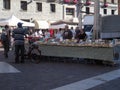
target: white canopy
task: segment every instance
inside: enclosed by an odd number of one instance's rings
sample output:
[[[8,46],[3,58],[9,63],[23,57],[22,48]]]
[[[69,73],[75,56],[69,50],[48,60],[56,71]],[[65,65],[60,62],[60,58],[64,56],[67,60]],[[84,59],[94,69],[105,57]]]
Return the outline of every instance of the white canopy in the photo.
[[[78,18],[74,17],[76,18],[73,18],[69,21],[72,21],[74,23],[79,23],[79,22]]]
[[[23,23],[23,26],[27,26],[34,27],[36,25],[34,23],[26,22],[19,19],[13,15],[7,19],[3,20],[0,20],[0,26],[5,26],[6,25],[13,26],[17,26],[18,21],[19,22]]]
[[[35,29],[49,29],[49,23],[47,21],[43,21],[37,20],[35,22]]]

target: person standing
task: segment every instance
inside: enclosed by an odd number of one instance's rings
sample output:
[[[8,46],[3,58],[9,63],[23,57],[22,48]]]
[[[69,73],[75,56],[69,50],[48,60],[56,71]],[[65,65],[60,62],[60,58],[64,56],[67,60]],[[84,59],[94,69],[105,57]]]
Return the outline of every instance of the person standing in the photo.
[[[18,27],[17,28],[13,30],[13,34],[12,35],[14,39],[15,49],[15,63],[20,63],[18,62],[24,63],[24,41],[25,31],[22,26],[22,23],[19,22],[17,25]],[[19,61],[19,57],[21,54],[21,61]]]
[[[75,39],[79,39],[78,38],[80,31],[79,27],[76,27],[75,32],[76,32]]]
[[[59,28],[56,33],[55,36],[55,40],[60,41],[61,38],[62,40],[62,35],[63,33],[61,28]]]
[[[80,40],[85,41],[87,37],[87,36],[83,29],[80,29],[80,31],[77,36],[77,42],[78,44]]]
[[[63,39],[72,39],[73,35],[72,32],[68,27],[68,25],[66,25],[65,28],[65,30],[62,35],[63,37]]]
[[[8,54],[10,46],[10,30],[8,25],[5,25],[5,29],[2,30],[1,39],[4,50],[4,54],[5,58],[8,58]]]
[[[70,29],[72,33],[73,36],[72,39],[76,39],[75,38],[76,33],[73,27],[70,28],[72,29]]]

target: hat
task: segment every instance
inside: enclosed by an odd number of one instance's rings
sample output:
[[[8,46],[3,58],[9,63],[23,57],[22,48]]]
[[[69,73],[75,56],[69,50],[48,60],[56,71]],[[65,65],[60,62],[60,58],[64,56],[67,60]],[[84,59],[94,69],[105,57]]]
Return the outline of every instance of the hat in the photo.
[[[7,25],[5,25],[5,28],[9,28],[9,26]]]
[[[18,26],[22,26],[23,23],[19,22],[17,24]]]

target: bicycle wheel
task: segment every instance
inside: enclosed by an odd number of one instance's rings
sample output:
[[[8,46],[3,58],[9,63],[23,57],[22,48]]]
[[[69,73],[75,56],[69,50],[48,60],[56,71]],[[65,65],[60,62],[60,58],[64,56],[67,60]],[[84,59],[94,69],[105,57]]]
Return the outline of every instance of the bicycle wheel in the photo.
[[[33,48],[30,52],[29,55],[31,62],[36,63],[40,63],[41,55],[41,51],[38,49]],[[34,50],[37,50],[37,52],[34,52]]]

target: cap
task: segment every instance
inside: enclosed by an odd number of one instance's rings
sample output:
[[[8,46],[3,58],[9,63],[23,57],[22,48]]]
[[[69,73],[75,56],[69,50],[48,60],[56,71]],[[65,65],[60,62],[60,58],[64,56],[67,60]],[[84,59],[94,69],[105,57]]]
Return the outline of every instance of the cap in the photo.
[[[19,26],[22,26],[23,23],[19,22],[18,23],[17,25]]]
[[[9,26],[7,25],[5,25],[5,28],[9,28]]]

